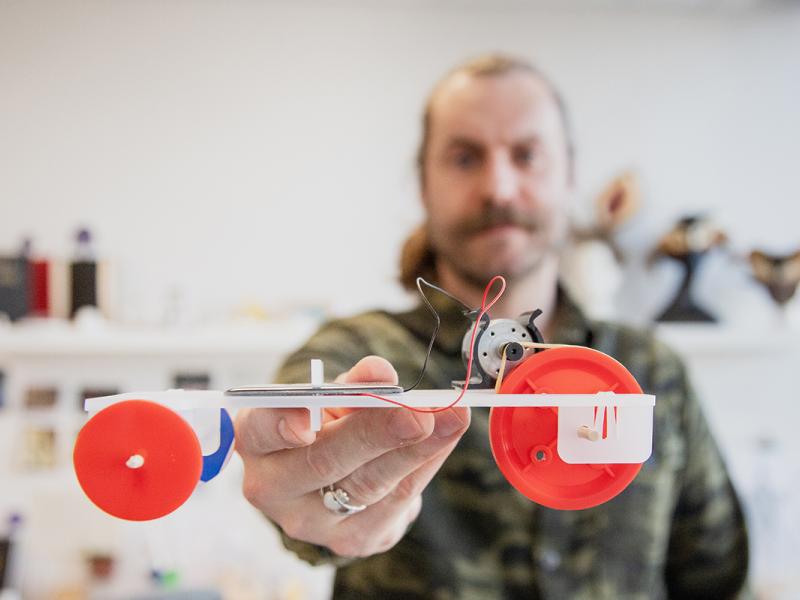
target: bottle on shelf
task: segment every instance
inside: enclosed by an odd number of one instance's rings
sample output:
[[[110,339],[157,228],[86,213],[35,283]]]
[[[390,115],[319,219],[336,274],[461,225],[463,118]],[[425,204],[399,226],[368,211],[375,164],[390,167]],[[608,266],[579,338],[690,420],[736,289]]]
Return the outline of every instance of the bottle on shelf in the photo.
[[[7,519],[2,537],[0,535],[0,600],[19,600],[21,597],[18,590],[18,566],[14,564],[15,552],[20,526],[22,522],[22,516],[17,513],[12,513]]]
[[[29,269],[28,256],[30,242],[26,239],[15,254],[0,256],[0,311],[2,318],[15,321],[28,315],[30,303]]]
[[[22,254],[27,261],[28,269],[28,295],[29,299],[28,310],[28,316],[39,317],[47,317],[50,313],[50,309],[49,261],[43,257],[37,255],[33,248],[30,238],[25,238],[23,246]]]
[[[83,228],[76,233],[76,247],[70,267],[71,299],[70,306],[70,317],[74,317],[77,311],[84,306],[98,306],[97,295],[97,262],[92,243],[92,237],[89,229]]]

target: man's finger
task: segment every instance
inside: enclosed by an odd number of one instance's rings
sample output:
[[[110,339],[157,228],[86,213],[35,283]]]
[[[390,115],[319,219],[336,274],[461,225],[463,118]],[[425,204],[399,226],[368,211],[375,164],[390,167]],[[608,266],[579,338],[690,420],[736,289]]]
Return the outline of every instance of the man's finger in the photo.
[[[350,516],[333,514],[325,508],[318,490],[297,498],[271,502],[268,516],[280,525],[283,530],[289,537],[328,547],[340,556],[363,556],[386,550],[400,539],[408,526],[417,516],[421,507],[420,494],[441,466],[451,449],[445,449],[404,479],[396,493],[391,494],[376,504],[359,513]],[[250,498],[251,503],[259,504],[260,498]]]
[[[396,543],[406,530],[408,524],[416,518],[421,507],[421,493],[438,471],[450,452],[451,448],[442,451],[403,480],[398,486],[395,491],[362,512],[340,521],[336,526],[335,536],[340,539],[348,540],[354,549],[358,548],[359,552],[349,552],[345,551],[345,555],[352,554],[366,555],[384,551]]]
[[[431,435],[435,423],[433,415],[415,412],[402,408],[377,408],[360,410],[326,424],[313,444],[276,454],[262,464],[260,475],[266,482],[276,484],[280,482],[281,488],[273,487],[277,501],[282,497],[297,497],[339,481],[364,464],[393,449],[420,441]]]
[[[362,359],[347,372],[340,375],[336,380],[339,383],[381,383],[393,385],[397,385],[398,381],[398,376],[396,371],[392,365],[387,360],[377,356],[368,356]]]
[[[401,481],[392,492],[363,512],[349,516],[332,514],[324,506],[318,489],[299,497],[278,499],[273,491],[268,491],[263,480],[259,477],[259,486],[249,489],[252,495],[260,489],[263,494],[270,496],[268,516],[278,523],[289,537],[323,545],[329,545],[334,552],[343,555],[363,555],[385,550],[392,546],[404,534],[407,524],[415,519],[421,506],[420,495],[457,443],[457,438],[451,440],[445,447]],[[256,505],[263,503],[265,498],[253,496],[248,499]]]
[[[363,358],[352,368],[348,371],[337,376],[335,380],[336,383],[380,383],[396,385],[398,381],[398,376],[393,366],[386,360],[377,356],[372,355]],[[336,408],[327,409],[327,414],[335,418],[339,418],[347,414],[360,410],[357,408],[338,407]]]
[[[240,410],[236,420],[236,449],[242,453],[253,455],[262,455],[285,449],[308,445],[316,439],[316,433],[310,429],[309,414],[306,409],[278,409],[257,408]],[[337,377],[337,381],[345,383],[368,382],[376,382],[396,384],[398,380],[397,373],[389,362],[377,356],[367,356],[360,361],[349,371]],[[346,409],[330,409],[327,413],[334,417],[338,417],[350,411]]]
[[[400,482],[447,447],[450,452],[469,425],[470,413],[468,407],[457,407],[435,414],[435,425],[433,435],[422,441],[385,453],[362,466],[334,485],[347,491],[353,503],[371,505],[377,503],[396,488]]]
[[[237,415],[235,428],[236,436],[236,442],[235,447],[240,454],[258,456],[290,448],[295,448],[311,444],[316,438],[316,433],[310,429],[309,411],[303,408],[254,408],[240,410]]]

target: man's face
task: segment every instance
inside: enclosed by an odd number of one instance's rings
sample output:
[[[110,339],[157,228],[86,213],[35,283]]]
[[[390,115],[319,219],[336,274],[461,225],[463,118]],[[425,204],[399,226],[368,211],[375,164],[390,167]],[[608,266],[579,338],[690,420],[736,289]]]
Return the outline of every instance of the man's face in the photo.
[[[571,176],[564,129],[556,101],[546,83],[528,73],[519,72],[496,76],[455,75],[438,90],[431,107],[431,126],[424,167],[423,198],[427,210],[430,239],[437,256],[463,278],[481,287],[495,274],[502,274],[512,281],[536,269],[544,257],[562,242],[566,234],[568,202],[571,194]]]

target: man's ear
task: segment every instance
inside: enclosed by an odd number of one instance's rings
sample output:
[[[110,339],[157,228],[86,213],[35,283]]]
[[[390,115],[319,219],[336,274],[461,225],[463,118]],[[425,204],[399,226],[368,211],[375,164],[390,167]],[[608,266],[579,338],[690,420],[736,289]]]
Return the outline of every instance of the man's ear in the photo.
[[[626,221],[640,208],[641,194],[637,176],[630,170],[612,180],[598,197],[596,201],[596,223],[604,231],[612,231]]]

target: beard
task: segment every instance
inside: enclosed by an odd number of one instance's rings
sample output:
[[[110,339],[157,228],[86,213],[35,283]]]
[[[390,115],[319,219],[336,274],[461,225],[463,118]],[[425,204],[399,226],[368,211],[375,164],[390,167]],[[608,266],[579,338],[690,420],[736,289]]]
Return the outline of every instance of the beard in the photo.
[[[559,230],[558,224],[513,206],[498,206],[488,203],[478,214],[468,216],[448,226],[438,225],[434,219],[429,219],[427,226],[428,240],[438,259],[444,261],[460,277],[476,288],[482,289],[494,275],[503,275],[509,283],[522,278],[539,269],[546,257],[558,248]],[[498,233],[490,230],[510,225],[516,229]]]

